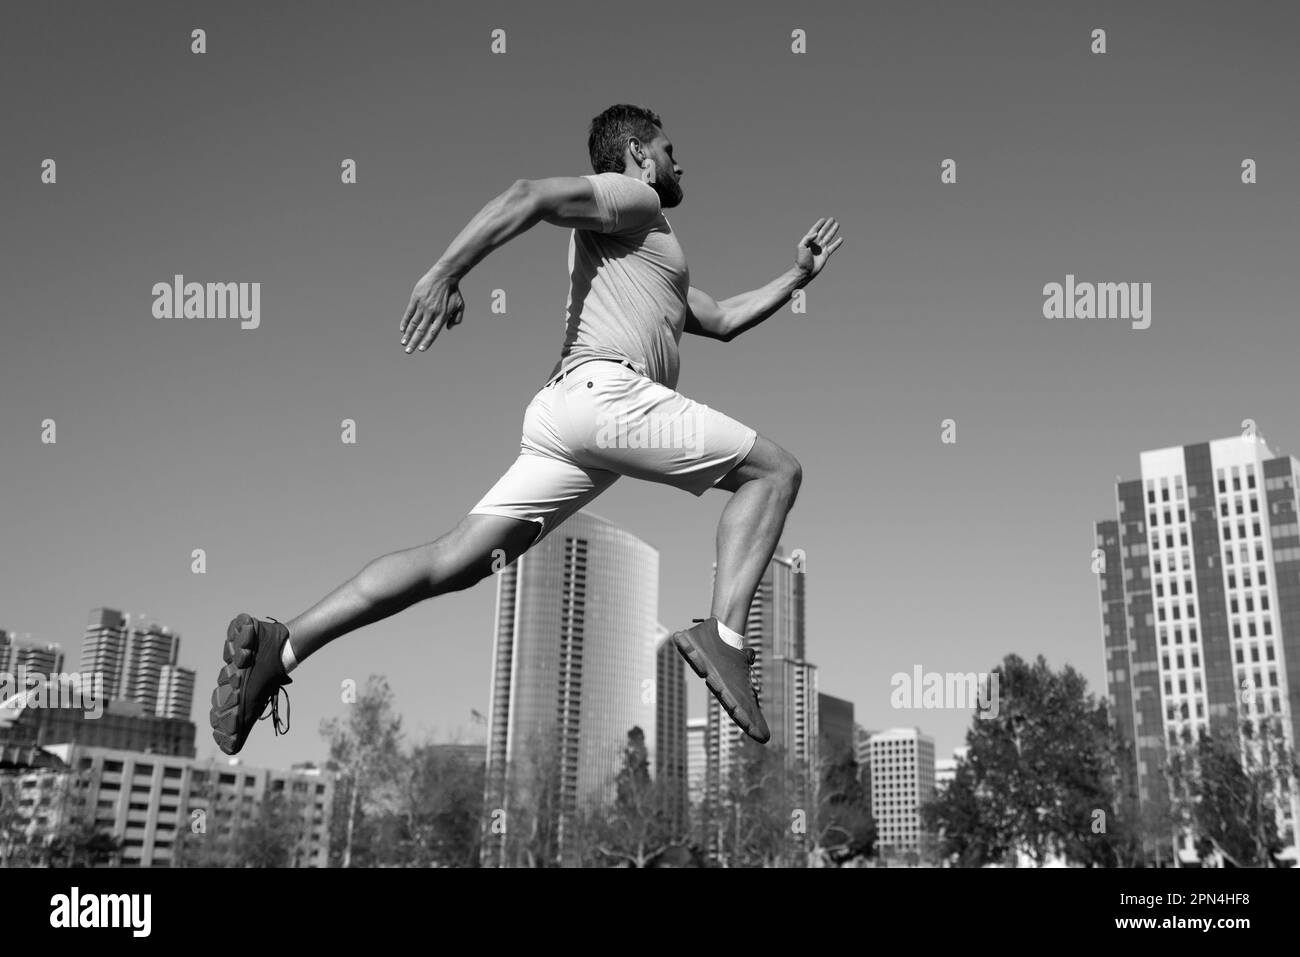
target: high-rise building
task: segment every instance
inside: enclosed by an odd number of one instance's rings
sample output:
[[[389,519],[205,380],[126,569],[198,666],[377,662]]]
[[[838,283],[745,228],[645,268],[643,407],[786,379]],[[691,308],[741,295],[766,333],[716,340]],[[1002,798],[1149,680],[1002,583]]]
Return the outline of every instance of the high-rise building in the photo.
[[[80,668],[82,674],[102,673],[104,693],[111,699],[133,701],[140,704],[146,714],[188,720],[191,716],[196,673],[178,665],[180,636],[167,627],[145,616],[131,616],[110,608],[96,608],[91,611],[82,646]]]
[[[159,693],[164,668],[177,666],[180,639],[171,629],[149,620],[132,620],[130,629],[126,670],[121,697],[140,703],[147,713],[158,713]]]
[[[924,833],[919,813],[921,805],[932,799],[935,786],[935,756],[933,739],[914,728],[899,728],[874,733],[869,740],[869,756],[871,772],[871,807],[877,830],[878,855],[886,859],[902,857],[910,853],[920,853],[924,845]]]
[[[688,798],[693,812],[698,807],[704,798],[707,765],[707,754],[705,743],[708,721],[706,717],[689,718],[687,725],[687,756]]]
[[[819,692],[817,697],[819,734],[818,753],[822,764],[839,762],[847,758],[856,758],[854,707],[852,702]]]
[[[788,767],[803,769],[805,793],[796,799],[807,803],[813,795],[818,758],[818,699],[816,667],[805,659],[805,568],[803,552],[797,550],[787,557],[780,546],[761,578],[745,624],[745,645],[757,652],[754,670],[760,689],[760,705],[772,735],[767,747],[783,754]],[[706,799],[711,806],[720,800],[746,737],[711,695],[708,704]]]
[[[64,654],[59,644],[43,644],[17,640],[12,633],[0,630],[0,673],[15,675],[22,669],[31,674],[56,675],[63,672],[64,662]]]
[[[666,801],[666,811],[673,832],[682,832],[689,822],[687,716],[687,690],[684,660],[672,641],[669,630],[659,624],[657,634],[655,704],[656,715],[654,772]]]
[[[96,608],[91,611],[83,638],[79,669],[82,674],[103,674],[103,691],[111,698],[122,698],[122,688],[127,658],[127,641],[128,621],[120,611],[107,608]]]
[[[629,731],[638,726],[644,733],[652,769],[657,757],[655,687],[659,674],[658,552],[640,539],[595,515],[579,511],[518,560],[499,571],[487,757],[485,864],[505,863],[511,843],[491,824],[504,820],[507,834],[519,835],[526,815],[543,816],[537,832],[553,835],[532,852],[554,861],[565,856],[564,825],[580,807],[612,801]]]
[[[1127,788],[1137,794],[1138,807],[1126,808],[1131,815],[1169,800],[1164,772],[1170,753],[1190,747],[1213,726],[1241,730],[1243,723],[1273,730],[1293,751],[1300,736],[1300,480],[1300,461],[1273,453],[1261,437],[1253,434],[1140,453],[1140,478],[1116,483],[1116,518],[1096,522],[1094,568],[1098,575],[1108,691],[1117,728],[1133,751],[1124,769]],[[1275,811],[1284,843],[1295,845],[1300,792],[1292,781]],[[1195,858],[1192,834],[1172,836],[1183,859]]]
[[[162,718],[174,718],[188,721],[191,717],[196,680],[196,671],[168,663],[160,669],[158,689],[156,697],[155,715]]]

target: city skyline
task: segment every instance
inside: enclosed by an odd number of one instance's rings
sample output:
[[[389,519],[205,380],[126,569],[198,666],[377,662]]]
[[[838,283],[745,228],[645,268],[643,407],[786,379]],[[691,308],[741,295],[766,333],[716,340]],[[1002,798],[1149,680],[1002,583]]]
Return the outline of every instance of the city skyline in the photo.
[[[803,677],[780,677],[773,684],[778,690],[789,684],[789,692],[780,692],[779,701],[797,694],[797,713],[780,713],[778,726],[780,740],[797,733],[793,760],[819,753],[815,742],[821,734],[818,716],[827,706],[847,707],[847,721],[852,724],[854,702],[817,691],[816,665],[806,661],[802,573],[794,569],[807,556],[792,556],[779,545],[759,588],[746,631],[748,639],[776,660],[759,666],[760,674],[780,666],[784,671],[791,668]],[[149,615],[134,615],[103,606],[92,609],[81,641],[79,674],[103,674],[104,701],[133,702],[143,706],[142,714],[193,721],[193,705],[186,714],[177,714],[174,705],[161,708],[158,703],[185,692],[172,689],[175,672],[185,672],[169,663],[178,657],[182,637]],[[671,631],[661,624],[654,626],[654,668],[657,709],[647,739],[654,769],[668,769],[675,777],[685,775],[686,738],[672,746],[672,757],[667,757],[659,746],[659,735],[674,722],[680,709],[684,709],[685,663],[671,646]],[[65,653],[58,644],[44,645],[29,638],[15,640],[13,634],[0,628],[0,672],[8,662],[36,662],[26,667],[47,672],[63,672]],[[644,542],[588,510],[579,510],[572,525],[561,526],[569,536],[585,539],[595,530],[644,545]],[[722,718],[712,698],[698,715],[680,710],[682,733],[697,722],[704,726]],[[133,640],[166,644],[166,662],[142,665]],[[497,582],[497,630],[501,629],[502,590],[518,588],[518,564],[503,568],[504,575]],[[739,745],[740,733],[734,726],[725,729],[729,747]],[[483,720],[493,722],[491,702]],[[200,744],[207,729],[199,728]],[[783,573],[780,585],[773,576]]]
[[[411,286],[474,211],[517,178],[586,172],[585,123],[613,101],[642,102],[660,113],[685,165],[686,200],[671,216],[700,287],[720,297],[755,287],[788,266],[796,240],[818,215],[836,215],[849,241],[808,295],[806,314],[784,312],[734,343],[683,342],[681,390],[752,425],[799,456],[805,481],[784,540],[806,551],[817,584],[808,615],[824,692],[852,700],[865,727],[922,724],[944,754],[963,741],[969,714],[892,710],[889,677],[912,669],[987,672],[1011,652],[1078,667],[1098,694],[1106,690],[1091,553],[1094,521],[1113,507],[1110,477],[1130,471],[1133,452],[1233,433],[1249,417],[1282,449],[1300,447],[1291,421],[1296,187],[1281,159],[1298,153],[1290,99],[1292,17],[1255,3],[1055,12],[1013,1],[997,12],[925,3],[791,12],[775,4],[753,4],[742,18],[670,4],[640,34],[672,67],[630,77],[613,20],[504,6],[509,53],[491,56],[488,19],[469,9],[384,8],[360,20],[340,9],[204,10],[209,52],[190,53],[193,13],[155,2],[118,9],[74,2],[56,27],[40,7],[20,4],[7,20],[2,88],[43,90],[12,105],[1,164],[10,232],[0,390],[5,491],[0,500],[0,626],[72,649],[89,607],[146,609],[187,637],[179,663],[198,672],[200,705],[218,671],[225,622],[240,611],[287,620],[375,556],[428,540],[455,522],[515,456],[523,407],[559,354],[566,233],[540,226],[485,261],[466,279],[467,319],[420,358],[401,355],[396,326]],[[247,757],[260,765],[322,759],[318,722],[342,712],[341,683],[388,674],[412,735],[455,736],[486,708],[493,590],[485,584],[372,626],[313,657],[295,677],[291,736],[253,735]],[[599,511],[661,551],[661,621],[673,630],[706,613],[719,492],[694,500],[668,489],[621,481],[600,499]],[[151,288],[180,274],[197,281],[261,282],[261,326],[156,318]],[[1152,326],[1042,316],[1042,289],[1067,277],[1152,283]],[[1237,355],[1250,365],[1230,393],[1209,387]],[[585,56],[557,59],[547,38],[560,27]],[[1094,56],[1087,37],[1104,18],[1111,52]],[[806,56],[789,52],[792,17],[809,33]],[[1243,158],[1259,160],[1259,182],[1241,183]],[[40,182],[44,158],[58,160],[58,183]],[[339,183],[344,159],[357,160],[357,184]],[[357,445],[339,441],[342,420],[357,422]],[[956,419],[956,444],[940,441],[944,420]],[[45,420],[57,422],[57,443],[41,443]],[[939,179],[947,158],[958,164],[955,184]],[[691,682],[691,714],[702,711],[702,688]],[[496,289],[507,294],[505,315],[490,311]],[[234,129],[240,148],[213,148]]]

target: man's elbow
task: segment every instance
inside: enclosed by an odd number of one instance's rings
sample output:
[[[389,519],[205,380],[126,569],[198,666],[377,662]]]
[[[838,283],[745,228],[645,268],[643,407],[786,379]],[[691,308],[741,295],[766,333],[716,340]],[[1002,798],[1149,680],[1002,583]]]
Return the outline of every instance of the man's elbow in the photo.
[[[743,331],[736,318],[724,313],[721,317],[715,328],[714,338],[722,342],[730,342],[736,338]]]
[[[539,207],[539,192],[534,182],[526,179],[516,179],[501,196],[502,201],[507,207],[522,212],[529,219],[539,218],[541,214]]]

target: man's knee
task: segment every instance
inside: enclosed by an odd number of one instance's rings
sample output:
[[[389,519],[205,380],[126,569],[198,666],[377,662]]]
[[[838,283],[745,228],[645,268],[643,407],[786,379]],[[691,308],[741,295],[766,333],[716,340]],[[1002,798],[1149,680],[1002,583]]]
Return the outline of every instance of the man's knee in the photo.
[[[746,482],[759,481],[771,488],[792,505],[799,491],[802,481],[802,466],[795,456],[773,443],[765,442],[761,455],[749,457],[735,476],[734,485],[722,485],[733,491]],[[733,481],[732,476],[728,476],[728,482]]]
[[[793,455],[786,453],[787,462],[786,471],[786,480],[791,502],[797,497],[802,481],[802,465]]]
[[[773,478],[792,503],[796,498],[802,482],[802,466],[796,457],[787,451],[778,447],[778,453],[773,468]]]

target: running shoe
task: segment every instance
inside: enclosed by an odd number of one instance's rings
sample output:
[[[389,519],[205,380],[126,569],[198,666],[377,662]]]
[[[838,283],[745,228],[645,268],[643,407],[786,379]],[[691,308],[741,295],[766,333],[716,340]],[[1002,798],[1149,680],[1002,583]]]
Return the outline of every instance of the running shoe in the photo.
[[[242,749],[255,723],[270,714],[276,735],[288,732],[288,707],[282,728],[278,703],[280,691],[292,681],[284,668],[281,657],[283,646],[288,637],[288,628],[277,620],[260,621],[247,614],[239,614],[229,625],[223,652],[225,663],[220,672],[217,685],[212,695],[210,722],[217,745],[225,754],[234,755]]]

